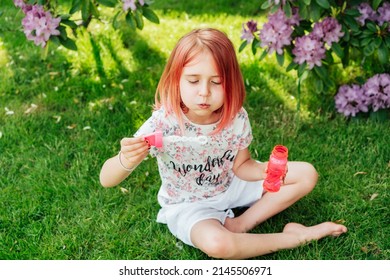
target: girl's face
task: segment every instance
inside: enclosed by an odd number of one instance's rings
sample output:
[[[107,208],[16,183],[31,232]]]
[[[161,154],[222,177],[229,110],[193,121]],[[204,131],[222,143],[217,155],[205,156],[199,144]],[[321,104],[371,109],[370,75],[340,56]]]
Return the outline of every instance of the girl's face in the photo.
[[[217,122],[220,117],[219,109],[223,106],[224,100],[224,92],[221,82],[221,78],[218,74],[215,65],[214,59],[209,51],[203,51],[203,52],[194,57],[194,59],[184,67],[180,79],[180,93],[182,101],[188,109],[186,115],[189,120],[197,124],[211,124]]]

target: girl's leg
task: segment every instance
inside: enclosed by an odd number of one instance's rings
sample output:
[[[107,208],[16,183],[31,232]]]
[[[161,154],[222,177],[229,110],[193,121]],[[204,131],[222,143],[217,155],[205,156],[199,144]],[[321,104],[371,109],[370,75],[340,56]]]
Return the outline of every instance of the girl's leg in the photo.
[[[210,219],[196,223],[191,231],[191,238],[194,245],[211,257],[226,259],[244,259],[271,253],[283,249],[295,248],[300,245],[313,240],[317,240],[330,235],[337,236],[347,231],[344,226],[328,222],[310,227],[306,227],[302,225],[293,223],[287,224],[282,233],[264,234],[236,233],[227,230],[219,221]]]
[[[229,230],[234,232],[241,233],[247,232],[266,220],[278,213],[284,210],[310,192],[314,187],[317,181],[318,176],[316,170],[311,164],[304,162],[289,162],[287,175],[285,179],[285,185],[282,186],[278,192],[272,193],[268,192],[264,193],[262,198],[254,204],[241,215],[235,218],[226,218],[225,227]]]

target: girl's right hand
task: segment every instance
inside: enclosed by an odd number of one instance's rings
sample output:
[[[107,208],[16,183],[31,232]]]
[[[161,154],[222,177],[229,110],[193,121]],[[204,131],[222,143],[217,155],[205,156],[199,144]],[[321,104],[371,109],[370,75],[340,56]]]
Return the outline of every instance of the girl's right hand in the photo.
[[[145,141],[144,141],[142,137],[137,137],[133,138],[123,138],[120,142],[121,147],[120,151],[121,151],[120,155],[122,160],[122,163],[128,168],[134,168],[141,163],[148,154],[149,153],[150,145]]]

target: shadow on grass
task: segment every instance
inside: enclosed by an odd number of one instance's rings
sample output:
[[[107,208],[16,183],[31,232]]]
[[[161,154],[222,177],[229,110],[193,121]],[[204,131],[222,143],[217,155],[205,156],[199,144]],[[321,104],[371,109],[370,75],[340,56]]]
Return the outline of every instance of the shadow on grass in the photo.
[[[260,8],[263,1],[259,0],[255,1],[235,0],[215,0],[211,1],[207,0],[188,1],[166,0],[156,0],[150,8],[156,9],[160,9],[164,12],[173,10],[181,13],[185,13],[193,15],[197,15],[208,14],[212,15],[215,14],[224,14],[246,16],[250,17],[253,16],[257,16],[263,12]]]

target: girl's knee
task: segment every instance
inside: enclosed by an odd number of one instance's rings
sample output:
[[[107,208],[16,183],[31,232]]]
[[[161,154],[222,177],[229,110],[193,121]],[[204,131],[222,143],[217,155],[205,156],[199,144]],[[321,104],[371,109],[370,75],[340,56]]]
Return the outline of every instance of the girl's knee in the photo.
[[[306,162],[302,163],[305,165],[305,172],[306,174],[311,180],[316,182],[318,178],[318,174],[315,168],[311,163]]]
[[[236,252],[234,239],[231,233],[215,234],[213,233],[203,240],[203,243],[200,249],[209,256],[213,258],[222,259],[233,259]]]
[[[312,164],[306,162],[302,162],[302,166],[301,167],[302,173],[301,180],[307,191],[310,192],[315,186],[318,180],[318,174],[315,168]]]
[[[287,180],[287,184],[298,184],[299,188],[302,195],[305,195],[312,191],[316,184],[318,179],[318,174],[314,166],[307,162],[291,162],[288,167]]]

